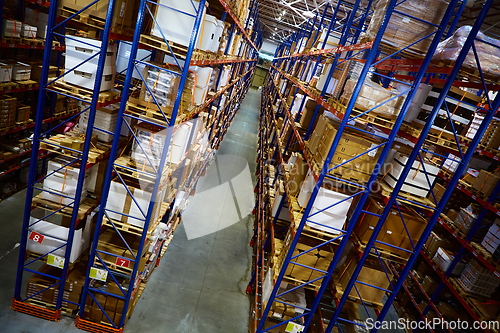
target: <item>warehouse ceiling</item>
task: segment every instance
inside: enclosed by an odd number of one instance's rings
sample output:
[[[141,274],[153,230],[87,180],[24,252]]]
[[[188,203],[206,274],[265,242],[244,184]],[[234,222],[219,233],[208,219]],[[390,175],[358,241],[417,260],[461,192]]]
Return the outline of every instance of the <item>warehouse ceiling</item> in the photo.
[[[328,1],[331,5],[328,12],[330,17],[333,15],[332,7],[336,6],[338,0],[259,0],[258,3],[261,26],[263,33],[263,38],[273,42],[280,43],[284,41],[304,23],[310,18],[313,18],[318,12],[320,18]],[[500,39],[500,0],[495,1],[487,16],[483,25],[482,30],[486,30],[488,35],[495,38]],[[467,0],[467,6],[459,22],[458,26],[473,24],[485,0]],[[343,0],[339,11],[338,17],[345,19],[356,0]],[[368,0],[362,0],[359,7],[363,8],[367,5]]]

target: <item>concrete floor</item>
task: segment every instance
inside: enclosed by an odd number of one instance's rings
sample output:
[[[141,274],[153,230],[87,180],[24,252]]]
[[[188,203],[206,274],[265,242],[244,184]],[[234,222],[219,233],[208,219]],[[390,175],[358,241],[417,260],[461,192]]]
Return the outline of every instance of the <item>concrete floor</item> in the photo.
[[[199,181],[195,196],[191,197],[180,225],[160,265],[151,276],[130,320],[126,325],[125,332],[209,333],[214,332],[247,332],[250,302],[244,291],[250,278],[252,250],[248,245],[252,234],[253,220],[250,214],[254,204],[253,185],[255,178],[258,120],[260,105],[260,92],[251,88],[243,103],[205,176]],[[22,219],[25,201],[25,190],[0,203],[0,268],[0,332],[7,333],[83,332],[74,327],[74,319],[63,316],[60,322],[50,322],[10,310],[14,290]]]

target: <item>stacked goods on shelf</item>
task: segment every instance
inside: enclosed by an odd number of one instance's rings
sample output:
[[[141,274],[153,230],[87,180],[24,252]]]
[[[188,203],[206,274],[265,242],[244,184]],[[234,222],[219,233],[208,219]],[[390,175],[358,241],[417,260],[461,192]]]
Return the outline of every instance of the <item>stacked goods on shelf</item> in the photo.
[[[493,172],[489,172],[484,170],[480,170],[476,177],[470,174],[472,181],[472,187],[479,193],[486,198],[490,197],[497,184],[500,179],[500,173],[497,171]],[[468,180],[466,175],[463,180]]]
[[[44,180],[43,185],[44,191],[42,191],[42,198],[63,205],[69,205],[73,202],[73,198],[76,194],[80,169],[76,167],[66,166],[72,159],[65,156],[61,156],[48,161],[47,173],[48,175]],[[89,179],[90,171],[86,171],[82,188],[81,193],[80,203],[85,200],[87,192],[86,189]]]
[[[362,136],[350,131],[345,131],[342,136],[338,148],[335,152],[330,164],[330,168],[336,167],[329,173],[340,175],[342,178],[354,180],[358,182],[366,182],[369,178],[374,168],[382,149],[374,149],[381,143],[371,138]],[[338,125],[333,116],[328,112],[323,113],[320,117],[308,143],[311,155],[318,165],[323,165],[325,161],[334,139],[337,131]],[[335,166],[342,164],[340,167]]]
[[[304,253],[291,261],[298,264],[288,265],[285,275],[289,280],[301,281],[305,282],[315,280],[324,274],[318,270],[326,271],[334,255],[332,248],[323,247],[319,248],[312,248],[318,245],[314,243],[314,239],[301,238],[301,242],[297,244],[293,254],[295,256],[301,253]],[[289,230],[283,241],[276,238],[274,240],[274,255],[271,261],[275,280],[280,272],[280,271],[290,247],[292,231]],[[310,286],[314,289],[319,288],[319,284],[314,283]],[[314,271],[307,266],[315,269]]]
[[[387,251],[401,258],[408,258],[424,229],[427,221],[410,208],[407,208],[407,213],[401,206],[401,216],[397,209],[393,208],[384,223],[377,239],[381,243],[377,244],[377,248]],[[366,244],[370,238],[378,220],[377,216],[381,215],[385,207],[382,201],[370,198],[366,208],[367,213],[361,216],[355,228],[355,232],[358,239],[362,244]],[[398,247],[409,251],[404,251],[395,247]]]
[[[6,62],[0,62],[0,82],[8,82],[12,81],[12,65]]]
[[[25,15],[24,19],[25,23],[31,26],[36,27],[36,37],[45,39],[46,38],[48,19],[48,14],[45,13],[39,10],[26,7],[25,10]]]
[[[444,247],[442,248],[447,247],[447,245],[448,241],[437,234],[435,232],[431,232],[431,233],[424,246],[424,247],[427,251],[429,253],[429,257],[432,258],[435,256],[438,249]]]
[[[498,150],[500,146],[500,120],[493,119],[490,123],[480,142],[480,147],[487,149],[491,149]],[[483,116],[474,114],[474,120],[477,124],[476,127],[477,129],[482,121]],[[475,133],[474,129],[469,129],[472,135]]]
[[[20,103],[17,103],[16,108],[16,123],[20,125],[21,124],[25,124],[30,120],[31,110],[31,106],[27,106]]]
[[[146,82],[142,87],[138,98],[130,97],[127,103],[127,111],[132,112],[138,112],[141,116],[163,122],[166,122],[162,113],[167,117],[172,115],[173,108],[179,87],[181,73],[171,65],[167,70],[161,70],[162,64],[152,64],[146,66],[142,75]],[[193,107],[193,103],[195,98],[194,89],[196,85],[196,77],[194,73],[190,72],[183,87],[182,100],[178,112],[178,116],[191,111]],[[160,107],[161,111],[157,109]]]
[[[48,264],[61,268],[62,263],[67,260],[72,264],[80,260],[90,246],[91,240],[91,236],[93,232],[92,227],[96,216],[96,212],[89,212],[90,214],[86,216],[84,223],[80,222],[76,226],[73,238],[73,244],[69,258],[65,258],[65,245],[68,239],[71,218],[60,214],[54,214],[49,210],[42,208],[35,208],[30,215],[30,221],[32,225],[32,233],[28,234],[27,251],[34,253],[36,258],[40,255],[49,254],[42,260],[47,260]]]
[[[434,133],[444,136],[454,141],[453,133],[465,136],[471,124],[471,120],[475,117],[476,105],[481,102],[481,98],[474,93],[451,86],[446,98],[446,105],[443,104],[439,113],[433,123]],[[417,117],[414,121],[420,124],[425,124],[429,115],[432,110],[437,99],[442,89],[440,86],[434,85],[429,93]],[[452,116],[453,124],[449,121],[446,107]]]
[[[22,23],[19,21],[8,19],[3,19],[3,27],[2,32],[3,30],[3,36],[1,37],[5,37],[20,38],[20,36],[22,28]]]
[[[306,97],[306,102],[305,100],[303,108],[301,111],[300,126],[301,128],[306,129],[310,126],[312,119],[314,115],[314,110],[315,110],[317,106],[317,102],[309,97]],[[324,108],[320,106],[319,111],[318,109],[318,114],[322,114],[324,112]],[[313,125],[313,129],[316,125],[319,117],[316,117]]]
[[[101,46],[102,42],[94,39],[67,35],[66,40],[65,72],[69,72],[64,77],[64,81],[73,85],[88,89],[93,89],[95,83],[99,57],[94,55],[101,50]],[[110,43],[105,53],[106,57],[105,63],[102,74],[102,82],[100,86],[100,91],[105,91],[113,89],[116,70],[116,57],[117,45]],[[88,61],[93,55],[94,57]]]
[[[452,252],[441,247],[439,247],[437,251],[432,260],[437,266],[441,271],[446,272],[449,266],[454,259],[455,256]],[[466,265],[465,260],[461,259],[456,265],[451,273],[451,276],[460,276],[464,270]]]
[[[191,68],[194,72],[196,77],[195,82],[196,82],[194,96],[194,102],[197,106],[203,104],[206,99],[210,86],[213,69],[209,67],[195,67]]]
[[[372,112],[389,117],[395,117],[398,115],[405,98],[404,96],[399,96],[401,93],[397,89],[391,88],[386,89],[384,88],[367,77],[362,86],[358,97],[354,106],[364,111],[372,110]],[[342,94],[341,101],[346,104],[349,102],[358,80],[349,79],[344,88],[344,93]],[[408,90],[408,87],[405,87],[403,92]]]
[[[335,234],[339,234],[343,228],[346,221],[348,211],[353,200],[354,199],[347,194],[343,193],[341,189],[331,190],[325,187],[321,187],[314,201],[310,214],[315,216],[307,220],[306,225],[315,229],[324,231],[333,235]],[[306,178],[302,185],[297,201],[300,207],[305,207],[314,189],[316,182],[313,175],[310,170],[309,170]]]
[[[427,162],[422,163],[416,159],[412,164],[412,169],[408,174],[400,191],[406,192],[421,197],[426,197],[429,193],[431,184],[433,183],[439,171],[439,168]],[[408,160],[408,157],[402,153],[398,152],[395,155],[393,160],[388,162],[391,164],[389,172],[382,179],[392,188],[394,187],[401,175],[402,171]]]
[[[93,130],[93,135],[97,135],[98,140],[104,142],[108,143],[112,141],[114,134],[110,134],[114,132],[118,116],[119,107],[116,105],[107,105],[109,106],[101,107],[96,109],[95,122],[98,125]],[[79,132],[82,133],[86,133],[90,109],[81,114],[78,124]],[[102,129],[111,133],[107,133],[98,129]],[[84,106],[85,109],[88,106]]]
[[[352,288],[349,294],[350,297],[363,300],[365,302],[380,304],[385,295],[385,291],[390,288],[392,277],[391,270],[386,266],[385,262],[379,262],[377,259],[372,261],[367,261],[363,266],[360,273],[356,279],[361,283],[357,283],[356,288]],[[357,256],[353,255],[349,255],[346,261],[346,264],[341,271],[338,284],[344,290],[358,262]]]
[[[477,296],[482,297],[491,298],[493,293],[494,293],[500,284],[500,279],[492,272],[487,268],[483,266],[475,259],[470,259],[465,266],[458,280],[463,289],[467,292]]]
[[[500,49],[497,47],[500,46],[500,41],[496,39],[487,36],[480,32],[479,31],[476,37],[478,40],[476,47],[477,56],[480,62],[482,72],[485,78],[489,79],[496,80],[500,77],[500,71],[498,67],[498,61],[500,57]],[[433,56],[433,60],[438,60],[446,63],[453,64],[457,58],[459,53],[463,49],[465,41],[472,28],[471,26],[466,25],[457,29],[453,35],[439,44]],[[468,53],[462,65],[462,69],[468,72],[478,74],[478,69],[475,55],[472,48]]]
[[[5,139],[1,146],[2,146],[5,152],[10,152],[14,155],[17,155],[27,151],[32,148],[32,142],[27,138],[21,138],[17,139],[12,138],[8,139]]]
[[[454,220],[454,224],[457,229],[464,234],[468,234],[472,226],[475,222],[478,215],[474,213],[474,208],[470,205],[466,208],[461,208],[457,215],[456,219]]]
[[[23,23],[22,27],[21,36],[24,37],[30,38],[34,40],[36,38],[37,32],[37,28],[38,27],[29,25],[30,24]]]
[[[45,304],[54,306],[56,305],[59,292],[59,286],[52,287],[57,281],[47,276],[56,276],[60,269],[50,264],[43,264],[37,272],[28,279],[26,293],[26,297],[32,297],[29,302],[37,303],[37,301]],[[65,288],[63,298],[62,307],[64,308],[64,312],[68,312],[71,314],[73,311],[78,309],[78,305],[73,303],[79,303],[87,268],[85,263],[76,263],[73,268],[69,273],[66,278]]]
[[[155,20],[152,27],[151,35],[161,39],[165,38],[169,42],[180,46],[187,47],[190,41],[192,29],[194,25],[196,15],[199,8],[199,1],[194,1],[187,3],[170,0],[160,0],[159,6],[154,6],[154,10]],[[206,13],[206,6],[203,9],[203,21],[196,40],[195,49],[199,51],[214,53],[221,55],[227,42],[223,37],[224,31],[227,27],[224,22],[219,20],[215,17]]]
[[[328,86],[326,90],[326,94],[332,95],[334,98],[338,98],[347,77],[346,77],[348,65],[345,64],[347,63],[338,64],[333,71]],[[333,59],[327,61],[315,86],[318,91],[323,91],[329,73],[330,73],[333,62]],[[315,74],[311,71],[315,68],[310,67],[311,76]],[[347,89],[344,93],[348,93]]]
[[[134,31],[137,16],[139,1],[131,0],[117,0],[114,5],[114,10],[111,19],[111,31],[115,33],[130,33]],[[103,24],[106,19],[108,3],[98,1],[95,3],[89,0],[62,0],[58,3],[62,16],[69,16],[76,12],[85,8],[85,11],[81,14],[88,15],[92,23],[92,19],[99,24]]]
[[[7,95],[0,95],[0,128],[7,128],[11,126],[15,125],[16,119],[16,112],[17,98]]]
[[[436,31],[436,25],[439,25],[442,20],[448,6],[449,2],[445,0],[410,0],[398,4],[397,8],[397,12],[392,13],[383,37],[383,41],[388,44],[399,49],[414,43],[416,43],[409,48],[419,54],[424,54],[430,46],[432,39],[422,39]],[[362,37],[366,40],[373,40],[379,31],[390,1],[386,0],[381,0],[376,3],[374,14],[366,31]]]
[[[481,244],[489,253],[494,254],[497,248],[499,247],[500,243],[500,219],[496,219],[489,229],[482,241]]]

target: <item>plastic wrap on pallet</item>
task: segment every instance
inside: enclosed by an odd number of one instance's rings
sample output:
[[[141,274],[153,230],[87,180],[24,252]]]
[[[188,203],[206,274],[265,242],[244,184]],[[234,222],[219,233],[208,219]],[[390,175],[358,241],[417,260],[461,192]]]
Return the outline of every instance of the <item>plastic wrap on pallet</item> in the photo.
[[[394,117],[398,115],[404,100],[404,96],[397,97],[400,93],[398,90],[390,88],[391,89],[385,89],[370,79],[366,78],[354,106],[365,111],[374,108],[371,112],[390,117]],[[344,93],[341,98],[341,101],[347,103],[352,95],[352,94],[357,83],[357,81],[349,78],[344,89]]]
[[[496,39],[486,36],[483,32],[478,32],[476,39],[474,43],[480,63],[481,69],[485,77],[490,78],[500,78],[500,41]],[[458,28],[453,35],[439,44],[434,54],[433,59],[454,64],[465,43],[466,40],[472,28],[471,26],[463,26]],[[477,72],[478,68],[473,50],[471,48],[466,57],[461,68],[469,71]]]
[[[420,21],[416,19],[420,19],[435,24],[439,24],[443,17],[449,2],[445,0],[407,0],[397,4],[396,10],[407,15],[403,15],[398,13],[393,13],[384,34],[384,42],[399,48],[407,46],[434,32],[436,27]],[[369,40],[374,39],[379,30],[390,1],[388,0],[380,0],[376,5],[374,13],[366,32],[362,37]],[[431,43],[432,38],[426,38],[426,39],[412,46],[412,49],[419,52],[426,52]]]

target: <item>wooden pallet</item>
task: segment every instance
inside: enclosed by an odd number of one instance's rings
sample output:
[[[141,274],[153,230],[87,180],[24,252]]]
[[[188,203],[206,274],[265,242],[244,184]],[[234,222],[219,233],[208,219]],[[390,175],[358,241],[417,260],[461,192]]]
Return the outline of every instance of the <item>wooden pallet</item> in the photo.
[[[56,211],[65,206],[65,205],[42,198],[42,194],[41,193],[34,197],[32,203],[33,207],[43,208],[43,209],[51,211]],[[83,219],[94,210],[98,203],[95,199],[89,198],[85,198],[80,204],[78,208],[78,212],[77,219],[81,220]],[[70,207],[66,207],[59,211],[58,214],[71,217],[72,215],[73,209],[70,205]]]
[[[425,208],[424,205],[430,207],[435,208],[436,206],[432,201],[427,198],[415,196],[415,195],[401,191],[398,194],[399,198],[397,199],[406,203],[406,204],[413,205],[420,207]],[[383,180],[379,180],[378,183],[381,190],[381,194],[386,197],[390,197],[394,190]]]
[[[355,296],[349,295],[347,299],[350,301],[355,303],[359,305],[363,305],[364,304],[366,306],[380,311],[383,307],[383,303],[379,302],[361,300],[358,296]],[[334,285],[335,291],[335,297],[339,299],[343,297],[344,291],[342,287],[339,282],[335,281]]]
[[[92,100],[93,94],[92,90],[80,87],[58,80],[51,84],[49,88],[57,92],[60,92],[70,96],[74,95],[74,96],[90,103]],[[101,103],[116,101],[120,96],[119,92],[111,90],[107,91],[99,92],[98,102]]]
[[[457,278],[449,278],[448,280],[450,283],[455,289],[462,297],[465,300],[470,297],[478,299],[490,299],[490,296],[486,295],[476,294],[478,293],[471,292],[465,289]]]
[[[173,53],[177,58],[185,59],[188,51],[188,47],[168,40],[168,44],[161,38],[154,36],[147,35],[141,34],[140,39],[140,43],[146,46],[165,52],[169,54]],[[209,56],[204,51],[197,50],[192,53],[192,60],[209,60]]]
[[[106,216],[103,219],[103,225],[113,228],[113,224],[116,229],[139,236],[143,234],[144,229],[141,227],[135,226],[125,222],[118,221],[113,219],[112,224]],[[147,233],[147,237],[150,237],[152,233],[153,233],[160,222],[163,216],[166,212],[168,208],[168,203],[162,203],[160,210],[160,214],[158,219],[149,225]]]
[[[1,41],[5,44],[23,44],[22,42],[22,38],[20,37],[8,37],[2,36]]]
[[[8,91],[13,89],[17,89],[18,88],[18,84],[15,82],[1,82],[0,85],[0,91]]]
[[[471,297],[466,299],[465,300],[474,313],[478,316],[479,320],[484,321],[497,320],[497,312],[498,304],[492,304],[491,300],[484,301],[477,299]]]
[[[71,157],[77,156],[84,153],[80,150],[79,153],[74,152],[75,149],[70,150],[59,147],[62,146],[61,141],[68,138],[76,137],[67,133],[65,134],[60,134],[53,136],[48,139],[44,139],[40,141],[40,149],[49,151]],[[91,145],[89,150],[87,163],[94,164],[100,159],[104,157],[109,150],[109,148],[97,143],[97,145]]]
[[[18,86],[18,88],[23,89],[30,89],[36,86],[38,86],[38,82],[33,80],[25,80],[23,81],[15,81],[15,82]]]
[[[26,250],[26,259],[31,261],[36,259],[43,255],[45,253],[37,253],[32,251]],[[79,262],[85,257],[85,253],[82,253],[79,258],[76,259],[75,262],[71,263],[70,261],[68,264],[68,269],[71,270],[73,269],[75,265]],[[48,257],[49,256],[45,256],[37,260],[44,263],[47,263]]]
[[[45,39],[34,37],[22,37],[22,44],[26,45],[37,46],[44,46],[45,44]]]
[[[29,304],[48,309],[53,311],[57,309],[55,304],[48,303],[38,300],[32,298],[26,301]],[[66,315],[70,316],[76,314],[78,310],[79,309],[72,309],[64,307],[60,307],[60,311]],[[64,304],[64,299],[63,302]]]
[[[105,19],[97,17],[92,15],[88,15],[85,11],[83,11],[73,17],[71,20],[88,26],[100,30],[104,29]],[[129,24],[133,24],[135,22],[124,22],[124,25],[116,24],[111,26],[111,33],[119,34],[124,35],[128,35],[132,36],[136,28],[132,26],[126,26],[125,23]],[[65,18],[68,18],[72,15],[77,13],[78,11],[72,8],[64,6],[64,7],[58,9],[58,15]]]
[[[404,253],[408,256],[405,257],[386,249],[382,249],[377,247],[377,251],[373,248],[370,249],[370,254],[377,256],[377,252],[381,257],[386,258],[392,261],[401,262],[403,263],[407,261],[411,253],[407,252]],[[360,241],[358,237],[355,234],[352,240],[359,248],[359,252],[364,252],[366,248],[366,244]]]
[[[486,250],[482,245],[475,242],[470,242],[471,247],[473,247],[476,251],[482,255],[484,259],[494,267],[498,271],[500,271],[500,261],[495,261],[491,253]]]

